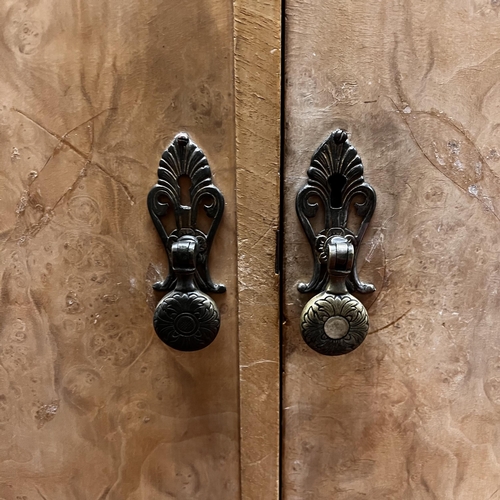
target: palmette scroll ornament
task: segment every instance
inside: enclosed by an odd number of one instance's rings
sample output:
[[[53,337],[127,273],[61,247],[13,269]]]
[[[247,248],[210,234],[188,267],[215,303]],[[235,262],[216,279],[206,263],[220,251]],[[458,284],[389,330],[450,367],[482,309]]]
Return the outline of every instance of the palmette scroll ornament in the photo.
[[[206,158],[202,151],[192,142],[186,133],[177,134],[172,143],[163,154],[158,171],[158,182],[151,190],[148,197],[148,208],[154,224],[164,244],[169,261],[169,273],[165,280],[152,286],[157,290],[169,292],[158,304],[154,314],[153,323],[157,334],[163,342],[173,348],[183,351],[195,351],[207,346],[216,338],[220,325],[220,317],[216,304],[205,292],[224,293],[226,288],[222,285],[213,283],[208,270],[208,259],[213,239],[224,210],[224,199],[221,192],[212,183],[211,171]],[[180,176],[188,176],[192,183],[189,191],[190,205],[181,205],[181,187],[179,181]],[[201,205],[212,222],[206,234],[198,227],[197,222],[198,209]],[[169,234],[161,219],[168,214],[170,209],[174,213],[176,226]]]
[[[376,196],[372,187],[364,181],[362,162],[356,150],[349,142],[346,131],[336,129],[314,154],[308,172],[308,183],[297,193],[296,210],[310,244],[314,260],[313,276],[309,283],[299,283],[298,290],[303,293],[320,292],[307,303],[302,311],[300,324],[302,337],[310,347],[321,354],[332,356],[345,354],[357,348],[365,339],[369,327],[368,314],[362,303],[348,292],[369,293],[375,291],[375,286],[360,282],[357,271],[357,255],[359,246],[375,209]],[[319,204],[313,200],[318,200],[323,204],[325,214],[324,229],[316,233],[310,220],[317,215]],[[347,228],[348,214],[352,204],[361,221],[356,231]]]

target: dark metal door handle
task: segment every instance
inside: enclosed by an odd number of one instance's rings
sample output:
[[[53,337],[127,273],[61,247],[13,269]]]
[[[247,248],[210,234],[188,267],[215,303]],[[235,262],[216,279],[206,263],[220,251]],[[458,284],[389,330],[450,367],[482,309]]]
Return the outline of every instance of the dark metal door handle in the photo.
[[[375,291],[375,286],[361,282],[358,277],[356,264],[359,246],[375,209],[376,195],[372,187],[364,181],[362,163],[355,148],[349,143],[347,133],[342,130],[336,130],[322,144],[314,154],[308,172],[308,183],[297,193],[296,204],[297,213],[311,246],[314,260],[313,277],[308,284],[302,283],[297,286],[301,293],[320,292],[305,305],[300,318],[301,333],[306,343],[318,353],[332,356],[345,354],[357,348],[366,337],[369,326],[368,314],[362,303],[348,292],[369,293]],[[325,214],[325,228],[316,233],[310,220],[318,214],[318,200],[323,205]],[[352,204],[360,220],[356,230],[347,229],[348,213]]]
[[[222,284],[213,284],[208,269],[208,260],[212,242],[224,211],[224,199],[222,193],[212,182],[211,170],[204,154],[190,139],[186,133],[179,133],[163,154],[158,168],[158,182],[149,192],[147,203],[151,217],[165,247],[169,262],[169,273],[165,280],[154,284],[153,289],[170,292],[157,304],[153,320],[155,331],[163,342],[173,348],[183,351],[195,351],[208,346],[215,338],[219,330],[220,322],[219,312],[215,302],[204,292],[223,293],[226,289]],[[179,180],[183,176],[187,176],[191,182],[189,192],[190,204],[185,206],[181,202],[181,186]],[[198,226],[198,209],[202,204],[206,215],[212,220],[208,232],[203,232]],[[169,234],[161,218],[168,214],[171,209],[175,217],[175,228]]]

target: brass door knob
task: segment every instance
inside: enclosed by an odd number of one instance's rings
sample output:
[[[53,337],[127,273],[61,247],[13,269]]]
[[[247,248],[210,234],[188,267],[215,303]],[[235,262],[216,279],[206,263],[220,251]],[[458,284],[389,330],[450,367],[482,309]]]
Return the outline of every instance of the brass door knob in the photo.
[[[190,235],[185,235],[172,244],[172,267],[176,277],[176,284],[175,289],[167,294],[158,304],[155,311],[153,321],[155,330],[161,340],[166,344],[178,350],[185,351],[198,350],[209,345],[215,338],[218,332],[220,324],[219,312],[215,303],[209,296],[197,289],[195,283],[196,261],[199,250],[198,240]]]
[[[356,265],[358,249],[376,205],[376,195],[372,187],[364,181],[362,162],[356,150],[349,142],[346,131],[336,129],[314,154],[308,172],[308,183],[297,193],[296,210],[312,249],[314,261],[313,277],[308,284],[300,283],[298,289],[301,293],[320,292],[307,302],[302,312],[300,321],[301,333],[306,343],[318,353],[331,356],[346,354],[357,348],[363,341],[368,333],[369,323],[368,314],[362,303],[349,292],[369,293],[375,291],[375,286],[360,282]],[[310,220],[318,214],[318,201],[323,204],[325,216],[324,229],[316,233]],[[356,230],[347,228],[349,210],[353,204],[360,221]]]
[[[201,150],[192,142],[187,134],[183,133],[177,135],[162,155],[158,171],[158,182],[150,191],[148,197],[148,208],[154,224],[163,242],[169,261],[169,273],[163,282],[153,284],[155,290],[170,292],[157,304],[153,320],[155,330],[160,339],[170,347],[183,351],[195,351],[208,346],[215,338],[219,330],[220,322],[219,312],[215,303],[205,292],[222,293],[227,289],[222,285],[213,283],[208,270],[208,260],[212,242],[224,211],[224,199],[222,193],[212,182],[211,172],[207,159]],[[181,186],[179,180],[182,176],[188,177],[192,183],[189,192],[189,204],[181,204]],[[202,231],[197,224],[199,207],[203,207],[208,218],[212,220],[207,232]],[[161,218],[168,216],[169,211],[173,213],[176,227],[169,234]]]

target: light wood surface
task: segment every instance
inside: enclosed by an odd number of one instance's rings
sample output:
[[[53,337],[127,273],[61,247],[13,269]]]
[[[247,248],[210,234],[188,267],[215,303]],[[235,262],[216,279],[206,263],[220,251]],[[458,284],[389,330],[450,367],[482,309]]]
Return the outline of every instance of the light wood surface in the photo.
[[[0,394],[0,499],[98,500],[225,499],[239,498],[238,357],[237,310],[233,15],[232,2],[189,0],[181,3],[171,0],[117,1],[6,1],[0,7],[2,22],[0,96],[0,233],[1,237]],[[163,345],[152,330],[152,313],[161,295],[154,295],[150,284],[166,275],[167,259],[146,208],[146,194],[156,180],[158,159],[177,132],[187,131],[208,156],[215,182],[224,194],[228,206],[214,243],[211,269],[214,280],[226,284],[228,292],[215,298],[223,318],[219,335],[211,346],[197,353],[177,353]]]
[[[441,500],[498,499],[500,479],[500,370],[498,341],[500,268],[499,264],[500,164],[499,57],[498,2],[482,0],[397,1],[371,2],[344,0],[333,3],[320,0],[289,0],[286,15],[286,99],[285,196],[286,200],[285,249],[286,266],[283,500]],[[299,294],[295,285],[311,277],[311,253],[294,210],[295,195],[304,182],[311,155],[319,144],[338,126],[347,129],[364,162],[366,178],[377,191],[378,205],[360,257],[361,278],[378,286],[375,294],[361,298],[370,312],[371,332],[360,349],[339,358],[326,358],[310,350],[300,338],[298,318],[308,297]]]
[[[235,4],[235,46],[237,169],[239,330],[240,362],[240,401],[242,498],[246,500],[277,500],[279,488],[279,426],[280,385],[279,280],[275,270],[276,232],[279,222],[280,119],[281,23],[281,2],[276,0],[248,2],[237,0]]]
[[[275,273],[275,232],[279,224],[281,5],[275,1],[242,2],[147,0],[66,2],[5,0],[0,7],[2,74],[0,78],[0,499],[11,500],[46,498],[53,500],[277,500],[279,491],[280,361],[278,277]],[[289,0],[286,5],[285,212],[284,382],[281,486],[284,500],[441,500],[500,499],[500,392],[498,325],[500,158],[498,1],[490,0],[359,1]],[[293,206],[314,149],[338,126],[347,129],[365,164],[365,176],[378,192],[378,206],[360,254],[360,277],[378,286],[374,295],[361,297],[370,314],[371,333],[359,350],[340,358],[326,358],[310,350],[299,337],[298,318],[308,296],[301,296],[295,286],[311,276],[311,255]],[[151,284],[166,274],[167,260],[146,208],[145,198],[155,179],[160,154],[178,131],[187,131],[207,155],[217,184],[226,198],[226,211],[214,243],[211,265],[213,279],[228,286],[226,295],[214,296],[223,317],[219,336],[209,348],[193,354],[171,351],[158,340],[152,328],[152,312],[161,295],[153,294]]]

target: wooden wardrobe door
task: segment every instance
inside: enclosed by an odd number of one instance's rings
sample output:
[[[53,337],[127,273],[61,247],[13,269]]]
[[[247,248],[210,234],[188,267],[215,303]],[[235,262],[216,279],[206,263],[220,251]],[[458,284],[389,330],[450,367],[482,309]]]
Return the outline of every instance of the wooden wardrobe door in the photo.
[[[279,484],[279,288],[275,252],[279,215],[281,27],[281,2],[256,2],[250,7],[241,2],[190,0],[181,4],[172,0],[57,2],[50,0],[8,2],[0,7],[3,22],[0,49],[3,71],[0,78],[1,114],[0,270],[2,278],[0,330],[0,497],[9,500],[40,497],[56,500],[277,499]],[[215,341],[202,351],[185,353],[167,348],[155,335],[151,317],[161,294],[152,291],[152,284],[167,275],[168,261],[146,207],[146,196],[156,181],[159,156],[178,132],[186,131],[207,156],[215,183],[225,196],[225,212],[214,241],[209,264],[213,279],[226,285],[227,293],[213,296],[221,313],[221,329]]]
[[[439,499],[446,500],[499,497],[500,353],[498,343],[500,266],[498,262],[500,197],[499,129],[500,113],[498,1],[373,1],[343,0],[337,2],[289,0],[286,9],[285,44],[286,95],[285,100],[285,308],[283,414],[283,500]],[[310,296],[299,294],[297,284],[312,276],[312,252],[295,213],[295,194],[306,183],[306,172],[314,151],[336,127],[347,130],[365,165],[364,177],[377,191],[378,205],[361,249],[358,262],[361,278],[377,287],[376,293],[360,297],[369,312],[370,333],[360,348],[344,356],[328,357],[314,352],[303,342],[299,330],[300,312]]]

